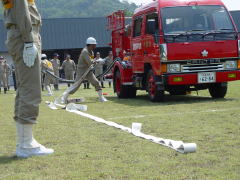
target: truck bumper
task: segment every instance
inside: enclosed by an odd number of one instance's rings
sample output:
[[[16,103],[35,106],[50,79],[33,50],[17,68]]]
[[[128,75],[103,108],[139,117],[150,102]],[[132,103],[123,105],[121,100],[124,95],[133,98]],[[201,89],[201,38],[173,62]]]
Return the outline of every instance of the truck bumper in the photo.
[[[184,74],[164,75],[165,78],[165,82],[167,82],[167,85],[192,85],[201,84],[199,83],[198,82],[198,73],[193,73],[189,74]],[[232,71],[216,72],[216,83],[226,82],[240,80],[240,70],[235,70],[237,71]]]

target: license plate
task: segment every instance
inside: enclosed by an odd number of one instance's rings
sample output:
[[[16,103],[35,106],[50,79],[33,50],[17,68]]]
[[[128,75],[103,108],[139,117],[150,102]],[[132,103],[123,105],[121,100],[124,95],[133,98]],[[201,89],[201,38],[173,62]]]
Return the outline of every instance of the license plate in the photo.
[[[198,83],[212,83],[216,82],[216,73],[214,72],[204,72],[202,73],[198,73]]]

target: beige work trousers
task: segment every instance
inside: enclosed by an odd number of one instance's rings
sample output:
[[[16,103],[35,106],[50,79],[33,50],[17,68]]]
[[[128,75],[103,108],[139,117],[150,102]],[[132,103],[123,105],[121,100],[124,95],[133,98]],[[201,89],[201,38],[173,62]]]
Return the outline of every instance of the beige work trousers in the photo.
[[[69,89],[69,94],[74,94],[79,88],[81,84],[80,85],[79,81],[83,75],[87,70],[87,68],[78,68],[77,74],[75,82]],[[95,76],[92,71],[90,71],[85,78],[87,80],[95,87],[96,91],[102,90],[101,86],[99,82]]]
[[[13,59],[14,63],[17,82],[17,89],[15,101],[15,111],[14,120],[20,123],[25,124],[35,124],[39,113],[39,105],[41,102],[41,75],[40,68],[41,46],[41,42],[39,32],[39,27],[34,26],[33,31],[34,38],[34,42],[38,50],[38,54],[33,67],[30,68],[25,65],[23,59],[23,53],[24,43],[22,40],[21,35],[18,29],[7,29],[7,39],[6,44],[9,52]]]
[[[74,72],[71,71],[67,72],[69,71],[65,72],[65,79],[70,80],[74,80]]]
[[[45,72],[44,85],[47,86],[51,86],[49,85],[54,84],[55,80],[54,77],[53,77],[50,75],[46,73]]]
[[[10,83],[9,85],[9,80],[10,74],[8,72],[6,75],[7,86],[9,87]]]
[[[5,73],[0,73],[0,88],[2,85],[3,88],[7,88],[8,87],[7,74]]]
[[[101,66],[95,69],[95,76],[97,77],[103,73],[103,67]],[[98,79],[102,84],[103,80],[103,76],[99,78]]]
[[[59,80],[56,78],[54,78],[54,85],[58,85],[59,84]],[[58,77],[61,77],[59,75],[59,71],[57,70],[58,71],[54,71],[54,75]]]

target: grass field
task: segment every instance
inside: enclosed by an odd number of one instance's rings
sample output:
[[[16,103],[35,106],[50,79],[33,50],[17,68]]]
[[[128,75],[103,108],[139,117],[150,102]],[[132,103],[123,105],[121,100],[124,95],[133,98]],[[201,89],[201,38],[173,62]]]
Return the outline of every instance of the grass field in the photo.
[[[40,109],[39,123],[34,130],[36,139],[41,143],[55,150],[54,155],[43,157],[35,157],[27,159],[19,159],[13,156],[15,148],[15,125],[12,119],[13,113],[14,91],[10,91],[7,95],[0,94],[0,179],[9,180],[104,180],[188,180],[192,179],[201,180],[240,180],[240,121],[239,117],[240,109],[240,82],[229,83],[229,89],[226,98],[221,100],[214,100],[210,98],[208,91],[200,91],[198,96],[195,92],[187,96],[167,96],[165,103],[153,103],[149,102],[145,92],[139,92],[137,99],[123,99],[119,100],[109,88],[103,90],[109,94],[107,103],[101,103],[97,101],[96,93],[93,89],[89,90],[80,89],[74,97],[85,97],[87,101],[83,104],[88,105],[88,113],[130,127],[132,122],[138,122],[143,123],[143,132],[159,137],[198,143],[197,153],[187,154],[180,154],[170,149],[133,136],[129,134],[62,110],[52,111],[43,103],[47,100],[51,100],[54,98],[44,96]],[[63,89],[55,94],[59,96]]]

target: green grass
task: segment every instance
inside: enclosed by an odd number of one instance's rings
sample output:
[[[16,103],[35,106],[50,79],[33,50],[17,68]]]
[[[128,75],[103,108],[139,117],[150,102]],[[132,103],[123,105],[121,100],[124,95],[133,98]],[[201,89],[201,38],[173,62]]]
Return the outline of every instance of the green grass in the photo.
[[[198,97],[195,92],[187,96],[167,96],[165,103],[153,103],[149,102],[145,92],[138,92],[137,99],[117,99],[112,90],[107,88],[103,91],[109,93],[108,98],[111,102],[103,103],[98,102],[96,93],[93,89],[89,90],[80,89],[74,96],[87,98],[84,104],[88,105],[88,113],[130,127],[132,122],[138,122],[143,123],[143,132],[159,137],[198,143],[197,153],[187,154],[180,154],[170,149],[133,136],[121,131],[62,110],[52,111],[43,103],[54,98],[44,96],[40,109],[39,124],[34,127],[35,138],[41,143],[55,150],[54,155],[43,157],[35,157],[27,159],[20,159],[13,157],[15,148],[15,125],[12,119],[13,113],[14,91],[10,91],[7,95],[0,94],[0,179],[13,180],[109,180],[187,180],[191,179],[208,180],[240,180],[240,122],[239,118],[240,104],[239,92],[240,82],[229,83],[229,89],[226,98],[221,100],[214,100],[210,98],[208,91],[200,91]],[[60,95],[63,89],[56,96]]]

